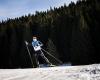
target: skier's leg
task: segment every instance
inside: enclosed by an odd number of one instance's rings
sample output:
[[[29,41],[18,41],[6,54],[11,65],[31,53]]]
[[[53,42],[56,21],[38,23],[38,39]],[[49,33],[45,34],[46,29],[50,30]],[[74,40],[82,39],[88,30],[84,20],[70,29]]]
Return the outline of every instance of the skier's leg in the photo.
[[[52,65],[52,63],[50,63],[50,62],[45,56],[41,50],[40,49],[41,54],[40,55],[46,62],[47,64]]]
[[[35,55],[37,67],[41,67],[39,65],[39,61],[38,58],[39,56],[36,52]]]

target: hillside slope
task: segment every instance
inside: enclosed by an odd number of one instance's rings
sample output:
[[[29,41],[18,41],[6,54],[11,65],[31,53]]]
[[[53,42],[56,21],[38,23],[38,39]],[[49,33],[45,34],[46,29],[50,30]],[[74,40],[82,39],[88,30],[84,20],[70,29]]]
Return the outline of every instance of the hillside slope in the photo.
[[[33,68],[27,69],[0,69],[0,80],[100,80],[100,64],[92,64],[94,65],[79,66],[69,66],[55,67],[41,68],[37,68],[31,69]]]

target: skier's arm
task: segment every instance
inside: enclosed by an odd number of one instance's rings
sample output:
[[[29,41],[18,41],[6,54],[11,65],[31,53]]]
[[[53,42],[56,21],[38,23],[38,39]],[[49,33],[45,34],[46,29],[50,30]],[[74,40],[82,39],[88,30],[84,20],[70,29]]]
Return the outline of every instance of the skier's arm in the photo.
[[[43,43],[39,41],[38,42],[40,46],[43,46]]]

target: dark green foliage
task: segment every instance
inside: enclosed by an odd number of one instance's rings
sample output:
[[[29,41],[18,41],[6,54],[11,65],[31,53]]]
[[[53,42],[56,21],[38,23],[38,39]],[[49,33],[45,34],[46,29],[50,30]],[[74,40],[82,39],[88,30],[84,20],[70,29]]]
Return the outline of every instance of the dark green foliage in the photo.
[[[51,7],[49,11],[41,12],[36,11],[36,14],[34,15],[23,16],[19,18],[12,19],[8,19],[5,21],[0,22],[0,68],[23,68],[32,67],[32,66],[26,47],[24,41],[26,40],[31,43],[32,39],[32,36],[37,36],[39,40],[43,42],[44,46],[43,48],[47,50],[53,55],[61,60],[66,63],[66,62],[70,62],[74,65],[78,65],[95,63],[99,63],[100,61],[100,39],[99,35],[100,33],[99,29],[100,23],[100,1],[98,0],[78,0],[76,4],[72,2],[67,6],[65,5],[58,8],[57,8],[52,9]],[[32,57],[33,57],[35,56],[33,54],[34,52],[32,48],[32,46],[29,46]],[[58,63],[53,61],[49,56],[45,54],[50,60],[52,62],[55,64],[59,64]],[[35,65],[35,62],[34,57],[33,60],[33,61]]]

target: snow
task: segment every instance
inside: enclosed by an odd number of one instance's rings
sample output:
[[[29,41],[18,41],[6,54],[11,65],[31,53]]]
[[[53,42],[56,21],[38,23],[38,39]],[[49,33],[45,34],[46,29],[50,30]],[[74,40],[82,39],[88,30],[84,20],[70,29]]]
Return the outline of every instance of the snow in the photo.
[[[52,67],[38,68],[34,68],[18,69],[0,69],[0,80],[100,80],[100,64],[94,64],[92,65],[76,66],[62,66]]]

